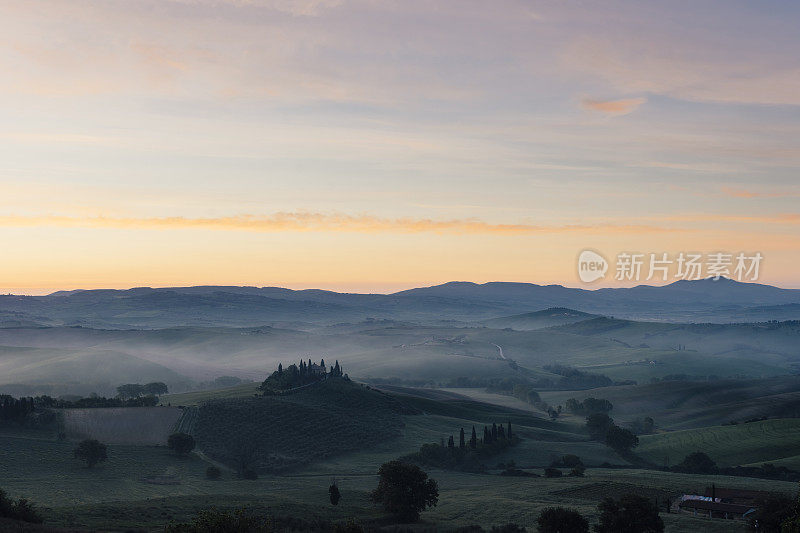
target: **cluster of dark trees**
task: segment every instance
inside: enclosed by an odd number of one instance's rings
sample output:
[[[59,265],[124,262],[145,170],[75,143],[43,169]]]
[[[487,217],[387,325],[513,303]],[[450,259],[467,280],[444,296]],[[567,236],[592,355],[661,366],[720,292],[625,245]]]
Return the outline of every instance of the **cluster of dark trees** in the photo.
[[[132,399],[144,396],[157,396],[168,393],[168,389],[167,385],[161,382],[154,382],[143,385],[141,384],[126,384],[118,386],[117,389],[118,397],[122,399]]]
[[[599,517],[598,523],[594,525],[594,533],[660,533],[664,531],[664,524],[659,514],[657,505],[649,499],[638,495],[628,494],[621,497],[617,500],[610,498],[605,498],[598,506]],[[589,533],[589,521],[576,510],[562,507],[551,507],[543,510],[537,519],[538,531],[542,533]]]
[[[35,411],[35,402],[33,398],[15,398],[9,395],[0,395],[0,422],[9,421],[22,422],[31,413]]]
[[[576,477],[583,477],[586,468],[579,456],[572,454],[565,454],[561,458],[551,461],[550,468],[560,469],[563,468],[567,468],[571,469],[569,475]]]
[[[179,431],[178,433],[174,433],[169,436],[167,444],[170,449],[178,455],[184,456],[190,453],[195,448],[196,444],[195,439],[190,435]]]
[[[479,438],[474,425],[468,440],[463,427],[460,430],[457,442],[453,435],[448,438],[447,442],[424,444],[418,452],[407,457],[409,461],[439,468],[478,472],[487,469],[482,460],[494,455],[515,444],[519,441],[518,437],[514,434],[510,422],[505,426],[494,423],[490,427],[484,425],[482,437]]]
[[[568,366],[555,364],[542,367],[546,370],[561,377],[556,383],[549,388],[557,387],[563,389],[587,389],[611,386],[615,384],[613,380],[605,375],[590,373]]]
[[[586,427],[591,439],[604,443],[617,452],[624,455],[630,452],[632,448],[638,445],[639,439],[634,433],[627,429],[617,426],[612,419],[606,413],[596,413],[589,415],[586,419]]]
[[[378,471],[379,479],[378,487],[371,494],[372,501],[382,505],[386,511],[401,521],[416,522],[419,518],[419,514],[427,508],[437,506],[439,493],[437,481],[429,478],[427,473],[422,470],[416,465],[395,460],[383,464]]]
[[[568,399],[564,405],[566,411],[576,415],[587,416],[598,413],[609,414],[613,409],[613,405],[609,400],[590,397],[581,402],[573,398]]]
[[[545,377],[533,380],[521,378],[491,378],[468,376],[462,376],[443,381],[427,379],[408,379],[395,377],[370,379],[374,384],[390,384],[420,387],[426,386],[456,388],[485,388],[490,391],[511,394],[515,385],[524,385],[531,389],[581,390],[614,385],[635,385],[637,381],[615,381],[604,375],[591,373],[563,365],[551,365],[543,367],[551,373],[558,374],[558,378]]]
[[[4,491],[0,489],[0,518],[7,518],[24,522],[33,523],[42,523],[43,520],[34,507],[28,500],[21,498],[15,501],[9,497]],[[18,531],[25,531],[25,528],[20,527]]]
[[[721,379],[718,375],[690,375],[688,374],[681,373],[677,374],[670,374],[660,377],[653,377],[649,382],[654,383],[672,381],[717,381]]]
[[[278,369],[274,372],[263,382],[259,388],[266,394],[276,391],[283,391],[299,387],[323,380],[329,377],[346,377],[338,361],[328,370],[323,359],[321,359],[319,365],[313,364],[310,358],[307,362],[301,359],[299,364],[293,364],[284,369],[282,363],[278,365]]]
[[[125,399],[119,398],[109,398],[93,395],[91,396],[74,400],[56,399],[49,396],[41,396],[34,398],[34,402],[37,407],[50,408],[96,408],[119,407],[150,407],[158,405],[159,398],[151,395]]]
[[[547,413],[549,417],[553,420],[557,419],[560,414],[562,409],[559,405],[556,409],[543,401],[533,385],[527,382],[525,383],[518,383],[513,386],[510,392],[511,395],[521,400],[531,404],[538,409]]]
[[[756,511],[750,514],[748,522],[751,530],[768,533],[800,533],[800,493],[794,502],[789,498],[783,495],[776,495],[755,502]]]

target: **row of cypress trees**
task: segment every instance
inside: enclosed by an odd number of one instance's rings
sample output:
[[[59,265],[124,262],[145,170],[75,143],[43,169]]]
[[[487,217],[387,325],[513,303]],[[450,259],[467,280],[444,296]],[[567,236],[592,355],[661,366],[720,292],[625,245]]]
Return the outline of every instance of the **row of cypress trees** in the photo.
[[[1,400],[0,403],[0,420],[8,421],[11,420],[23,420],[27,415],[35,410],[34,399],[32,398],[15,398],[9,395],[0,395]]]
[[[507,424],[507,429],[501,423],[499,426],[494,422],[491,427],[484,426],[483,431],[483,436],[480,443],[486,446],[495,443],[500,443],[509,444],[513,442],[514,436],[510,420]],[[473,450],[478,448],[479,442],[475,426],[473,426],[471,436],[468,442],[465,439],[465,432],[463,426],[460,430],[459,437],[459,448],[464,449],[468,447]],[[448,439],[447,448],[455,448],[455,440],[452,434]]]
[[[265,392],[286,390],[299,387],[305,385],[330,377],[344,377],[344,372],[337,359],[333,366],[331,366],[329,372],[324,360],[325,359],[321,359],[319,365],[314,364],[310,358],[306,361],[302,359],[296,364],[292,364],[285,368],[283,367],[282,363],[278,365],[278,369],[269,376],[262,384],[260,388]]]

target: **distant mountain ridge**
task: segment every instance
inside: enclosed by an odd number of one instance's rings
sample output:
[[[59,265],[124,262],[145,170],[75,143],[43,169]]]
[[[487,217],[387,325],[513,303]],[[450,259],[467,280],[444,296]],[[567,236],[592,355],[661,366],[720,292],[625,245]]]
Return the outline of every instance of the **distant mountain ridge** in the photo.
[[[286,321],[333,323],[371,318],[416,321],[450,319],[471,323],[557,308],[624,318],[681,322],[726,322],[800,319],[800,290],[753,283],[744,283],[723,278],[692,281],[681,280],[665,286],[640,285],[632,288],[606,288],[591,290],[553,285],[506,282],[473,283],[455,282],[385,294],[342,293],[318,289],[296,290],[274,287],[207,286],[59,291],[45,296],[0,295],[0,316],[13,317],[0,325],[79,325],[110,328],[147,327],[153,328],[186,325],[211,326],[249,326]]]

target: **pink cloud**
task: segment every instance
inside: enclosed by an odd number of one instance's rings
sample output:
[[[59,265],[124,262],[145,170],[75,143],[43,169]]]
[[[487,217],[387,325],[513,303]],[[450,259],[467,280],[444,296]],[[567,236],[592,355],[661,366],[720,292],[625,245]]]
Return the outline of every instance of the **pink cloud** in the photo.
[[[636,98],[611,100],[583,99],[582,106],[586,109],[600,112],[611,115],[624,115],[632,112],[639,108],[642,104],[646,102],[646,98],[640,97]]]

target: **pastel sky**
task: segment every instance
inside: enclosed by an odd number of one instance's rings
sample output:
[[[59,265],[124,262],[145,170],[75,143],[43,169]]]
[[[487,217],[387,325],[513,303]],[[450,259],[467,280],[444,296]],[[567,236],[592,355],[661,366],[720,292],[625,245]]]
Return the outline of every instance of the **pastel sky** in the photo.
[[[551,282],[580,287],[575,265],[579,252],[588,247],[612,257],[621,252],[762,252],[761,282],[800,288],[800,3],[789,1],[633,1],[199,0],[3,1],[0,36],[0,286],[5,292],[40,293],[55,289],[209,284],[272,285],[380,292],[453,280]],[[610,278],[591,287],[617,284]]]

